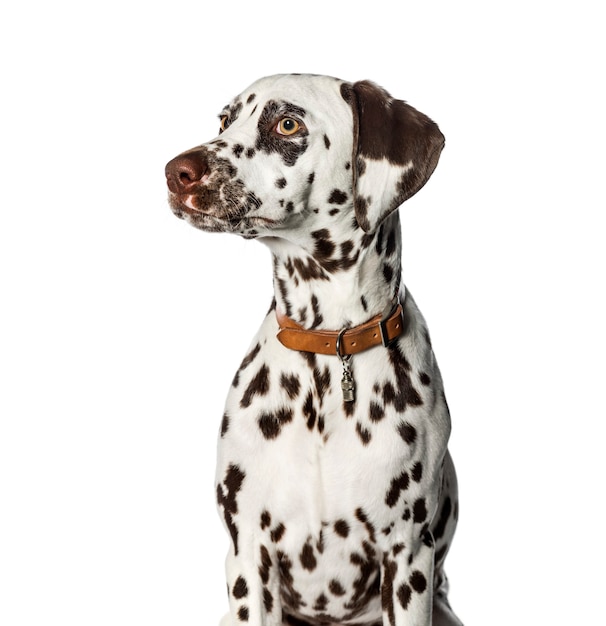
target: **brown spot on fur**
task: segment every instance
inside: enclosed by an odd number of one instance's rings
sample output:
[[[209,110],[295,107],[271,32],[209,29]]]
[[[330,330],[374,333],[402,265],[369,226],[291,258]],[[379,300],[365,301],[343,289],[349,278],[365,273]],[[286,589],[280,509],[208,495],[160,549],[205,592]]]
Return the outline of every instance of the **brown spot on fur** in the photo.
[[[364,540],[362,547],[364,551],[364,555],[357,553],[353,553],[350,558],[350,562],[358,567],[360,571],[358,577],[353,581],[354,592],[350,599],[345,606],[353,611],[354,613],[365,608],[370,598],[380,593],[380,578],[377,566],[376,552],[368,542]],[[376,577],[370,582],[372,575]]]
[[[392,402],[398,412],[403,412],[408,405],[415,406],[419,406],[423,404],[421,397],[412,385],[409,373],[411,367],[397,343],[392,343],[388,348],[389,358],[393,368],[398,388],[397,393],[390,384],[390,389],[393,393],[388,396],[386,395],[387,383],[384,390],[384,402]]]
[[[427,513],[426,503],[424,498],[419,498],[421,499],[416,500],[413,507],[413,519],[414,523],[423,523],[427,518],[428,511]]]
[[[316,356],[314,353],[308,352],[299,352],[300,356],[305,360],[307,364],[312,370],[316,368],[317,366],[317,361]]]
[[[293,414],[292,409],[281,408],[272,413],[262,413],[258,420],[258,424],[263,436],[267,439],[275,439],[280,433],[283,426],[292,421]]]
[[[277,543],[281,540],[283,536],[286,529],[284,525],[281,523],[271,531],[270,536],[272,542]]]
[[[321,229],[310,233],[315,241],[314,257],[316,262],[326,271],[330,273],[346,270],[356,263],[359,256],[359,250],[352,257],[351,255],[354,249],[354,245],[352,241],[346,241],[340,244],[340,256],[335,257],[336,245],[332,240],[329,229]]]
[[[312,307],[314,315],[314,319],[311,328],[317,328],[323,321],[323,317],[320,312],[320,308],[318,300],[316,296],[312,294],[311,301]]]
[[[385,264],[383,266],[383,276],[386,282],[386,283],[390,284],[393,277],[393,270],[389,265]]]
[[[392,480],[390,487],[385,499],[385,503],[390,507],[394,507],[397,503],[401,493],[402,492],[407,490],[409,485],[409,478],[408,473],[404,471],[401,475]]]
[[[236,374],[232,383],[233,387],[237,387],[239,383],[239,377],[241,372],[249,366],[256,357],[260,351],[261,347],[258,342],[252,349],[244,358]]]
[[[399,425],[398,432],[404,441],[409,444],[413,444],[415,442],[417,434],[415,428],[410,423],[404,422]]]
[[[275,153],[280,155],[285,165],[294,166],[298,159],[306,150],[308,146],[307,140],[308,132],[303,124],[295,136],[287,138],[276,136],[272,131],[273,124],[280,116],[289,115],[301,118],[305,117],[305,112],[302,108],[287,102],[277,102],[272,100],[266,103],[260,115],[257,127],[257,137],[255,148],[270,154]]]
[[[384,412],[384,408],[380,405],[375,402],[371,401],[369,408],[369,417],[372,422],[377,422],[383,419],[385,414]]]
[[[315,557],[311,543],[308,541],[303,547],[302,551],[299,558],[302,565],[305,569],[309,571],[313,571],[317,565],[317,561]]]
[[[223,436],[228,432],[229,426],[229,418],[227,414],[228,413],[224,413],[221,424],[221,432],[220,430],[221,437],[225,437]]]
[[[390,626],[395,626],[395,612],[393,602],[393,585],[397,569],[397,563],[389,559],[386,553],[383,558],[383,578],[381,588],[381,597],[383,610],[387,615]]]
[[[242,576],[239,576],[236,581],[233,588],[232,592],[235,599],[240,599],[246,597],[248,594],[248,589],[246,581]]]
[[[322,229],[312,232],[311,234],[315,241],[315,255],[320,258],[323,259],[331,257],[334,252],[335,247],[330,238],[330,232],[326,229]]]
[[[410,583],[415,592],[419,593],[423,593],[427,586],[427,582],[425,576],[419,570],[415,570],[410,577]]]
[[[288,396],[291,400],[295,399],[298,395],[300,390],[300,382],[298,376],[292,374],[290,375],[282,374],[280,380],[280,385],[286,392]]]
[[[305,604],[300,593],[295,588],[293,582],[293,577],[291,571],[292,567],[292,563],[290,559],[285,553],[278,551],[278,565],[280,574],[282,603],[284,607],[295,611]]]
[[[322,529],[321,528],[318,538],[316,542],[316,548],[319,553],[322,554],[324,550],[324,534]],[[328,524],[324,521],[321,525],[325,526]]]
[[[364,248],[369,248],[375,239],[376,233],[368,233],[364,234],[361,240],[361,246]]]
[[[226,525],[230,533],[234,547],[235,554],[238,555],[238,530],[236,525],[233,520],[233,516],[238,512],[237,499],[237,494],[240,490],[244,481],[246,475],[238,466],[231,464],[226,471],[226,476],[223,482],[228,493],[225,493],[221,484],[217,484],[217,502],[220,507],[223,507],[223,512]]]
[[[417,483],[421,481],[423,470],[423,466],[421,462],[417,462],[413,467],[411,474],[412,479]]]
[[[326,394],[329,390],[331,381],[330,370],[326,365],[321,373],[318,367],[314,368],[313,374],[314,380],[317,396],[320,402],[320,406],[322,406],[323,400]]]
[[[263,590],[263,598],[264,606],[265,610],[269,613],[271,613],[273,608],[273,597],[270,591],[265,587]]]
[[[314,258],[309,258],[306,262],[299,258],[295,258],[292,263],[299,276],[303,281],[320,280],[329,280],[329,277],[318,262]]]
[[[405,610],[407,609],[411,599],[412,595],[412,590],[408,584],[404,583],[399,587],[397,595],[401,606]]]
[[[269,582],[270,572],[272,564],[271,558],[269,552],[265,546],[261,545],[260,550],[260,557],[261,563],[259,567],[259,573],[262,583],[266,585]]]
[[[271,525],[271,516],[269,512],[265,510],[261,515],[261,529],[263,530]]]
[[[376,542],[375,535],[375,529],[373,525],[369,520],[366,514],[362,508],[358,508],[355,512],[356,518],[362,523],[363,523],[369,535],[370,540],[374,543]]]
[[[346,263],[345,259],[350,258],[351,253],[354,248],[354,244],[352,240],[348,240],[340,243],[341,261],[342,265]],[[357,259],[357,254],[355,258]]]
[[[342,520],[337,520],[334,524],[335,533],[341,537],[346,538],[349,534],[349,525],[345,520],[341,519]]]
[[[371,432],[366,429],[358,422],[356,424],[356,431],[363,445],[367,446],[371,439]]]
[[[249,611],[247,607],[246,606],[242,606],[238,611],[238,619],[245,622],[248,621],[249,617]]]
[[[313,607],[313,610],[316,611],[324,612],[326,610],[329,600],[323,592],[316,600]]]
[[[269,370],[268,366],[264,364],[250,382],[241,399],[240,406],[243,408],[249,407],[255,395],[263,396],[267,394],[269,390]]]
[[[339,189],[333,189],[327,201],[331,204],[338,204],[340,205],[345,203],[347,199],[347,194]]]
[[[311,430],[314,428],[317,416],[316,409],[314,403],[312,391],[308,391],[305,402],[303,406],[303,415],[307,421],[307,427]]]
[[[330,581],[329,585],[329,589],[332,594],[336,596],[341,596],[345,595],[346,592],[338,580],[334,579]]]

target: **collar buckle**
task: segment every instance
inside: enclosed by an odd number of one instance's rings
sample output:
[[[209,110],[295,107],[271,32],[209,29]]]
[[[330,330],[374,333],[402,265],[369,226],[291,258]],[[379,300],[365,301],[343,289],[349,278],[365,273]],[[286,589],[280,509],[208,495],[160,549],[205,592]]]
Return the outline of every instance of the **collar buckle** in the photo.
[[[388,335],[387,323],[391,318],[395,312],[397,308],[397,302],[387,315],[382,319],[378,323],[379,328],[380,332],[382,345],[387,348],[399,335],[396,335],[390,339]]]

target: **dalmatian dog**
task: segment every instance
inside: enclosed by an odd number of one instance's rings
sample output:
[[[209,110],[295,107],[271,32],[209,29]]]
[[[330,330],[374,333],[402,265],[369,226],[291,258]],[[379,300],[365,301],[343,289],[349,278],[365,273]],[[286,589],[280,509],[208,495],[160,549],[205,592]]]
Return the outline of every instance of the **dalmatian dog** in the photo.
[[[280,75],[259,79],[221,111],[219,137],[172,159],[165,168],[173,214],[205,232],[230,232],[266,243],[272,255],[275,297],[232,382],[220,428],[216,481],[216,500],[231,541],[225,567],[230,610],[223,622],[232,626],[323,626],[327,625],[442,626],[462,625],[449,606],[444,564],[458,517],[457,481],[447,446],[450,429],[449,412],[425,320],[401,280],[401,235],[397,207],[425,185],[437,164],[445,140],[435,122],[370,81],[351,83],[322,75]]]

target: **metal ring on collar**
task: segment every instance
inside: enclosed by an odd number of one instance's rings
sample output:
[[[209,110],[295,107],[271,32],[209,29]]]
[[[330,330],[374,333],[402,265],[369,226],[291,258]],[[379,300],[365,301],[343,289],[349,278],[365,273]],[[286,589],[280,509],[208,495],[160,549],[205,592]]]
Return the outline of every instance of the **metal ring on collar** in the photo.
[[[336,342],[336,353],[339,358],[343,361],[349,361],[352,355],[345,355],[341,354],[341,350],[342,340],[344,333],[348,330],[344,328],[339,333]]]

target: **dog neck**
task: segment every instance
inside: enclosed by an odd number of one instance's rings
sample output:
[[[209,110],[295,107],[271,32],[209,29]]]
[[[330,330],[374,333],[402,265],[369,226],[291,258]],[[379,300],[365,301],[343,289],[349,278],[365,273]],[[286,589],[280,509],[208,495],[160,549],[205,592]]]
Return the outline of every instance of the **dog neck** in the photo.
[[[375,232],[365,233],[358,227],[352,229],[351,224],[333,224],[328,228],[308,229],[304,236],[298,235],[296,240],[287,236],[264,238],[272,253],[274,289],[277,310],[305,328],[336,330],[361,324],[373,317],[391,310],[399,295],[401,278],[401,239],[399,218],[396,211],[384,221]]]

